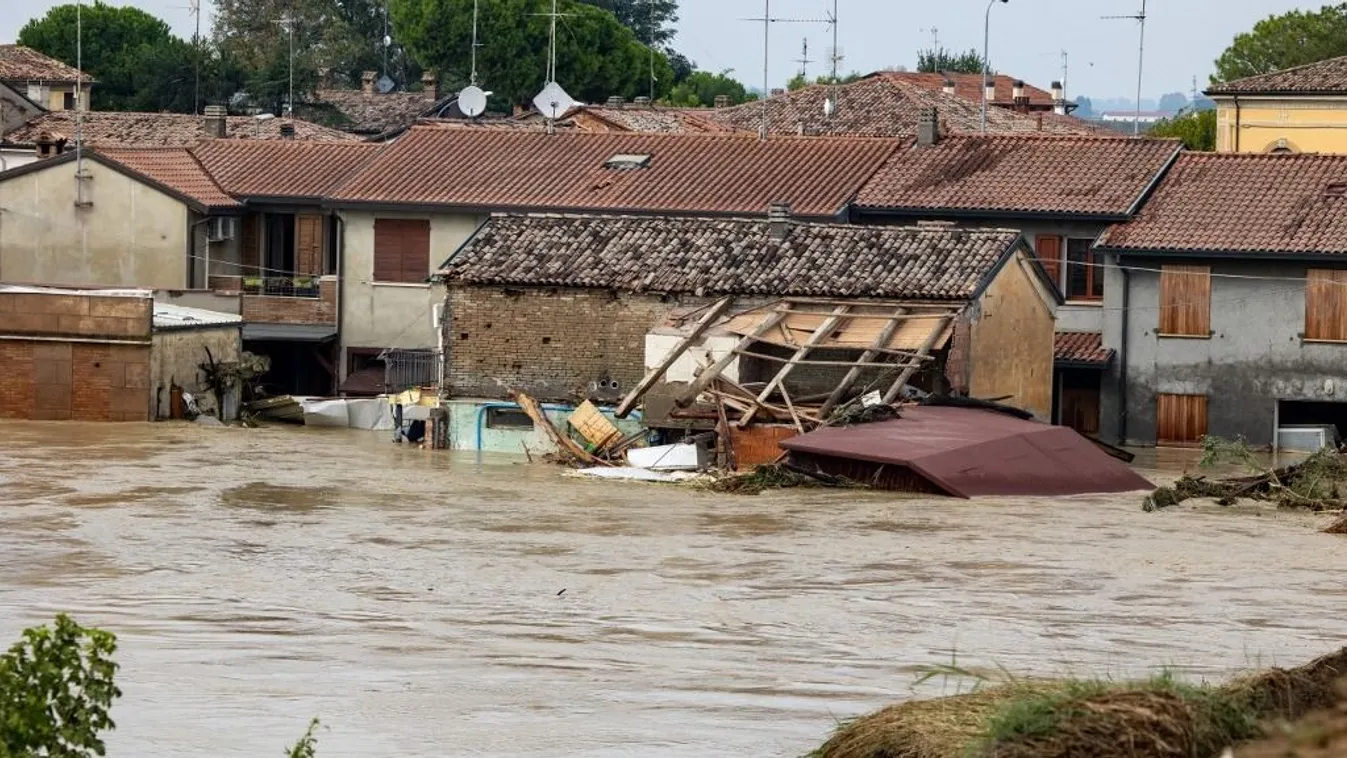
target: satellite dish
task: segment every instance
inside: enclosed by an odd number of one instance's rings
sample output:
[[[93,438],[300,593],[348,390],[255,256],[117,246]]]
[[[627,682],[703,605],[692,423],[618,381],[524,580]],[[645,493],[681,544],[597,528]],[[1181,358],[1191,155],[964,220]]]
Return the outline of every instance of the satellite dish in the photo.
[[[832,98],[826,98],[823,103],[823,111],[825,116],[832,116],[836,110],[836,105]]]
[[[539,94],[531,101],[539,113],[545,117],[551,119],[559,118],[576,105],[575,101],[568,95],[560,85],[555,82],[548,82]]]
[[[458,93],[457,100],[458,109],[467,117],[471,118],[481,115],[485,110],[488,94],[478,87],[470,85],[464,88]]]
[[[396,83],[386,75],[382,75],[376,82],[376,90],[381,94],[386,94],[392,91],[396,87]]]

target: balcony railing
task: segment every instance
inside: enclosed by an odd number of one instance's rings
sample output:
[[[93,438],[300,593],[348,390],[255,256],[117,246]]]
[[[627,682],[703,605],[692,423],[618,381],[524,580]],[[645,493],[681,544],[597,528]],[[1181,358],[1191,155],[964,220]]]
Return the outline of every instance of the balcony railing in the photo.
[[[312,276],[297,276],[293,277],[242,277],[242,292],[247,295],[258,295],[284,297],[309,298],[318,299],[320,295],[319,278]]]

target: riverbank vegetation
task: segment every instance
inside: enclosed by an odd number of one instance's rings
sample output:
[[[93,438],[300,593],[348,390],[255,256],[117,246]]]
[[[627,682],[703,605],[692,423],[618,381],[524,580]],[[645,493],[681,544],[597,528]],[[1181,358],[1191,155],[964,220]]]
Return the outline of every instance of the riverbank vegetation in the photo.
[[[83,627],[65,614],[59,614],[53,625],[27,628],[19,641],[0,657],[0,758],[27,758],[31,756],[49,756],[53,758],[88,758],[105,755],[104,733],[116,727],[108,712],[121,693],[114,680],[119,665],[112,659],[117,647],[116,636],[108,631]],[[285,753],[290,758],[315,758],[318,719],[314,717],[302,739]]]
[[[984,678],[973,691],[948,697],[900,703],[842,725],[810,758],[1062,758],[1087,755],[1102,758],[1217,758],[1226,747],[1283,730],[1279,723],[1298,719],[1313,711],[1330,707],[1337,701],[1337,681],[1347,674],[1346,648],[1297,668],[1268,669],[1220,686],[1186,683],[1166,672],[1141,681],[1071,680],[1040,681],[1012,679],[990,685]]]

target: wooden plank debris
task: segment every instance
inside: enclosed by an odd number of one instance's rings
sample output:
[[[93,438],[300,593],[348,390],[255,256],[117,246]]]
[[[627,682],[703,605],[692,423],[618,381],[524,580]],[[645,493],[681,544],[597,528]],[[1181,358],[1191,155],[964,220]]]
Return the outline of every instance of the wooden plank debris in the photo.
[[[838,385],[827,398],[819,412],[820,416],[826,419],[829,413],[841,400],[859,377],[863,370],[863,364],[874,360],[879,357],[878,349],[887,345],[901,323],[899,318],[905,314],[907,309],[903,307],[894,308],[893,315],[877,336],[871,347],[864,352]]]
[[[696,343],[706,331],[724,312],[732,301],[732,297],[726,296],[714,304],[697,322],[692,330],[665,358],[657,367],[648,372],[641,382],[624,397],[617,407],[615,414],[617,418],[625,418],[644,395],[692,345]]]
[[[805,342],[769,382],[756,399],[756,404],[760,406],[783,382],[800,361],[805,358],[813,348],[833,333],[851,308],[851,305],[843,304],[836,307],[830,316],[819,325]],[[759,408],[755,407],[746,413],[737,423],[741,429],[751,423]]]
[[[537,428],[541,428],[553,443],[557,445],[559,451],[575,460],[589,464],[611,466],[611,463],[591,454],[580,446],[566,434],[561,433],[549,419],[538,402],[522,391],[515,390],[510,392],[510,396],[530,418]]]
[[[674,401],[678,407],[684,408],[691,404],[738,356],[735,351],[747,348],[760,337],[776,326],[789,314],[791,306],[786,302],[773,314],[761,322],[751,335],[744,336],[736,346],[735,350],[728,353],[698,375],[694,382]]]

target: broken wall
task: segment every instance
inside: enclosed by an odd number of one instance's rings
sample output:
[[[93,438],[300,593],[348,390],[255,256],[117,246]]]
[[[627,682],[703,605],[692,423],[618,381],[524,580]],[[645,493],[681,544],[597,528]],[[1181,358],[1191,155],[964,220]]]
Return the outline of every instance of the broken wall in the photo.
[[[242,354],[240,327],[232,326],[223,328],[172,330],[154,333],[150,364],[150,387],[155,418],[168,418],[171,414],[171,389],[176,385],[194,396],[202,410],[220,415],[213,392],[206,386],[201,365],[210,362],[206,351],[217,362],[237,362]]]

